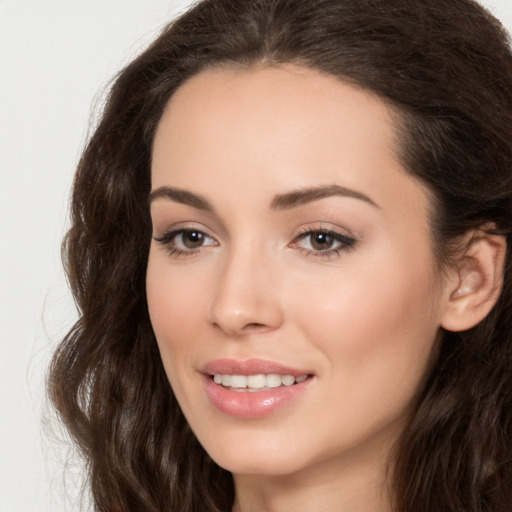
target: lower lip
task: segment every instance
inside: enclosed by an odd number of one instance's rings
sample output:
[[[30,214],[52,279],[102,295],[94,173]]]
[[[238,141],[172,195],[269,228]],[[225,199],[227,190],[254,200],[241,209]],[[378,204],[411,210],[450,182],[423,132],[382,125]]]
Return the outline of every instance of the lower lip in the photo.
[[[245,391],[233,391],[215,383],[210,376],[205,376],[205,383],[207,396],[213,405],[224,414],[235,417],[247,419],[253,419],[265,417],[277,411],[297,398],[306,390],[312,378],[308,378],[304,381],[290,386],[282,386],[263,391],[257,391],[253,392]]]

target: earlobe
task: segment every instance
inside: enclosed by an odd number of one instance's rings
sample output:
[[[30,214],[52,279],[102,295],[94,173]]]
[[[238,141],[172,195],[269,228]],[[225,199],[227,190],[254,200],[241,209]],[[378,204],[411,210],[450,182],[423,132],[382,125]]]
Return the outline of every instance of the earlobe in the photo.
[[[449,298],[441,320],[441,326],[445,329],[451,331],[462,331],[472,328],[485,318],[494,306],[501,292],[503,277],[503,268],[506,250],[506,237],[486,233],[480,229],[472,234],[454,270],[455,274],[451,282],[451,289],[448,290]]]

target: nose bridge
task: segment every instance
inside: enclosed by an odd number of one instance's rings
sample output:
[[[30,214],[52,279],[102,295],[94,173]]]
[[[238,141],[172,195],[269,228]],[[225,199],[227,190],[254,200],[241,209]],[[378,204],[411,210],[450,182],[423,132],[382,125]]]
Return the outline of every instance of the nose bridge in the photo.
[[[260,331],[271,330],[279,326],[282,320],[281,306],[278,299],[276,285],[272,281],[274,263],[274,258],[259,244],[253,239],[249,241],[234,244],[226,253],[217,278],[211,308],[211,322],[227,334],[234,335],[245,334],[256,330]]]

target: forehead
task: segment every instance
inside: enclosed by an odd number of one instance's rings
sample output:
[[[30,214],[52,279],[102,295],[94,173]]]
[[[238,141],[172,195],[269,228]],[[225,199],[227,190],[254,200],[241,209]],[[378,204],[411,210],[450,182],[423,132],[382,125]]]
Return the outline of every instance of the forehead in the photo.
[[[426,191],[416,180],[406,173],[397,157],[396,115],[387,104],[374,94],[317,71],[293,65],[276,67],[258,67],[247,69],[213,69],[200,73],[179,88],[168,104],[157,130],[153,151],[152,174],[153,189],[168,185],[189,189],[192,185],[196,191],[204,195],[217,190],[221,201],[234,191],[269,196],[286,190],[334,183],[359,190],[372,198],[377,204],[398,201],[405,208],[420,208],[427,203]]]
[[[351,143],[368,144],[369,122],[374,146],[378,144],[383,151],[391,151],[396,144],[394,116],[390,108],[376,95],[331,76],[311,69],[288,64],[277,67],[265,67],[218,69],[207,70],[193,77],[178,89],[169,102],[157,131],[157,140],[163,130],[167,139],[189,141],[193,137],[205,137],[220,144],[226,134],[230,140],[238,135],[253,139],[253,144],[265,144],[266,149],[286,148],[299,139],[309,139],[312,144],[324,139],[326,144],[335,139],[337,143]]]

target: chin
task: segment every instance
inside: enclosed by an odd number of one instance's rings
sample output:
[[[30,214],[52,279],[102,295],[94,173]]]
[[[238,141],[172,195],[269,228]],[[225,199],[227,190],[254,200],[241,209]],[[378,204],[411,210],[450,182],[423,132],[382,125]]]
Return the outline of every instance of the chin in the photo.
[[[308,463],[303,450],[297,451],[293,445],[284,441],[279,442],[271,439],[243,440],[229,437],[225,439],[218,439],[212,443],[202,444],[210,456],[218,465],[234,474],[254,474],[274,476],[283,476],[297,472]]]
[[[286,476],[297,472],[302,468],[296,459],[292,461],[282,457],[277,458],[269,457],[265,459],[262,457],[255,460],[244,460],[235,454],[234,456],[221,457],[220,459],[214,459],[218,465],[235,475],[250,475],[273,476]]]

